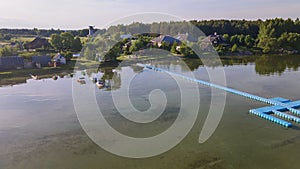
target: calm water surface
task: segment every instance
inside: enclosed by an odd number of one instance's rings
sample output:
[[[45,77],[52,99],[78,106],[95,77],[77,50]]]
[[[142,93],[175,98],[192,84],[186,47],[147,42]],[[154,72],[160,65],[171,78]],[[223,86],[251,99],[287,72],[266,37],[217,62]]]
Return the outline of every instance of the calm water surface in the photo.
[[[22,84],[0,87],[0,169],[33,169],[37,168],[54,169],[83,169],[138,168],[152,169],[157,168],[187,169],[204,168],[236,168],[240,169],[265,168],[279,168],[299,168],[300,130],[299,126],[287,129],[249,114],[249,109],[258,108],[267,105],[228,93],[226,104],[222,119],[217,129],[209,140],[202,144],[198,144],[198,138],[209,110],[211,93],[210,88],[199,85],[201,100],[197,121],[188,136],[178,145],[170,151],[155,157],[144,159],[131,159],[115,156],[101,149],[89,139],[80,126],[73,106],[72,91],[72,78],[64,77],[54,81],[53,79],[29,80]],[[119,69],[111,68],[101,69],[101,73],[97,74],[87,71],[88,75],[101,77],[114,86],[112,90],[119,91],[122,87],[122,83],[129,74],[135,74],[136,78],[131,84],[129,91],[133,105],[140,110],[145,110],[149,108],[148,95],[153,89],[160,89],[164,91],[168,99],[167,107],[163,115],[154,122],[142,126],[125,120],[120,116],[113,105],[110,89],[95,89],[97,100],[105,117],[115,129],[130,136],[141,137],[147,137],[155,135],[164,131],[173,123],[177,116],[180,97],[177,84],[169,75],[140,69],[133,66],[124,66]],[[300,72],[298,68],[300,64],[299,56],[275,56],[264,56],[256,59],[230,59],[224,60],[224,66],[212,66],[204,67],[193,60],[186,61],[198,79],[208,80],[207,69],[213,72],[219,69],[225,69],[227,85],[233,88],[269,98],[278,96],[294,100],[300,100]],[[160,67],[185,74],[188,70],[175,63],[168,65],[162,62],[155,63]],[[186,87],[189,87],[189,82],[186,82]],[[78,82],[73,85],[81,86]]]

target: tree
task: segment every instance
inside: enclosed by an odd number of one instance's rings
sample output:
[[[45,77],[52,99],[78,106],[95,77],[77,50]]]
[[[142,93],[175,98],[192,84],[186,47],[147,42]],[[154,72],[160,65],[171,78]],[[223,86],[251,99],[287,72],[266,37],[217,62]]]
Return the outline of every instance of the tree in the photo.
[[[125,33],[122,32],[118,32],[112,35],[112,39],[117,40],[115,41],[120,41],[121,39],[121,35]]]
[[[2,47],[4,48],[0,48],[0,56],[12,56],[17,54],[16,48],[15,50],[13,47],[7,46]]]
[[[34,31],[36,35],[40,35],[41,33],[41,32],[38,28],[34,28],[33,31]]]
[[[300,34],[296,33],[288,33],[287,32],[283,33],[278,39],[278,42],[280,47],[286,50],[300,50]]]
[[[11,40],[12,36],[8,34],[4,35],[4,40]]]
[[[73,56],[73,53],[69,51],[65,52],[62,53],[62,55],[67,59],[65,60],[70,61]]]
[[[53,46],[55,50],[61,52],[63,49],[62,41],[60,35],[56,34],[52,34],[51,37],[50,42],[52,46]]]
[[[238,35],[234,35],[232,36],[231,36],[230,40],[230,44],[234,45],[235,44],[239,44],[239,39]]]
[[[260,25],[260,28],[258,36],[258,41],[259,41],[257,46],[261,48],[262,49],[264,53],[268,53],[272,51],[275,51],[278,47],[276,36],[276,34],[278,34],[279,33],[275,31],[275,27],[276,25],[274,20],[268,20],[266,21]]]
[[[278,41],[279,45],[282,49],[289,50],[290,50],[291,47],[290,47],[288,43],[289,39],[289,34],[287,32],[283,33],[279,38]]]
[[[74,36],[69,32],[64,32],[60,34],[62,44],[63,50],[69,51],[73,48],[72,47],[74,40]]]
[[[171,52],[175,54],[179,53],[178,52],[177,49],[177,45],[178,47],[176,40],[171,47],[170,53]]]
[[[92,46],[86,46],[83,51],[83,57],[84,57],[89,60],[95,60],[95,57],[96,53]]]
[[[82,45],[81,41],[79,37],[76,37],[73,42],[72,49],[73,52],[77,52],[81,51],[82,47]]]
[[[277,48],[278,50],[279,44],[278,46],[277,39],[275,38],[263,38],[265,39],[261,39],[259,42],[260,45],[258,46],[262,48],[263,53],[268,53],[276,51]]]
[[[137,40],[132,41],[132,44],[129,49],[129,53],[130,51],[131,53],[139,50],[143,48],[144,47],[144,43],[143,42],[140,38]]]
[[[231,49],[231,52],[237,52],[237,50],[238,46],[235,44],[234,44]]]
[[[237,43],[241,46],[245,46],[245,35],[241,34],[242,35],[238,35],[238,37],[239,43]]]
[[[230,38],[228,34],[224,34],[223,37],[226,42],[230,42]]]
[[[253,39],[250,35],[246,35],[244,41],[245,45],[248,47],[253,47],[255,42],[254,37]]]
[[[61,52],[71,51],[74,52],[78,52],[82,49],[82,45],[81,41],[79,37],[75,37],[75,39],[71,32],[62,32],[60,35],[56,34],[52,34],[51,37],[50,42],[52,46],[53,46],[56,51]]]
[[[165,50],[170,51],[171,50],[171,46],[170,43],[163,41],[161,44],[160,48],[165,49]]]
[[[117,57],[121,54],[121,50],[119,45],[118,43],[115,45],[110,49],[109,50],[105,55],[104,58],[106,60],[115,61]]]
[[[223,55],[225,53],[226,49],[223,45],[219,45],[214,49],[219,53],[217,54]]]
[[[181,43],[179,50],[180,53],[184,56],[189,56],[190,53],[189,50],[188,46],[184,43]]]

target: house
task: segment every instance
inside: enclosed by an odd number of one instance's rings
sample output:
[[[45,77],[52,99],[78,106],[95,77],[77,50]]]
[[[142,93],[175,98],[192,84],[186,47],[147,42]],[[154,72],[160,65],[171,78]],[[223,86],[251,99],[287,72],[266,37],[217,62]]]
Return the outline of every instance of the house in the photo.
[[[33,56],[32,59],[32,63],[34,64],[38,67],[40,67],[36,65],[45,66],[48,66],[49,64],[50,62],[51,64],[51,60],[50,56]]]
[[[199,40],[196,38],[191,36],[187,33],[182,33],[184,34],[179,33],[173,38],[175,38],[181,41],[182,42],[196,42]]]
[[[181,43],[181,41],[180,40],[168,35],[160,35],[159,37],[153,38],[151,42],[152,42],[153,45],[157,45],[159,47],[161,46],[163,42],[168,43],[171,45],[175,43],[176,42],[179,46]]]
[[[64,56],[59,53],[58,53],[53,57],[53,61],[60,64],[66,64],[66,58]]]
[[[202,50],[204,50],[211,51],[215,49],[213,47],[219,46],[220,45],[226,47],[226,46],[230,46],[229,43],[228,45],[222,35],[219,35],[216,33],[213,34],[208,36],[202,40],[200,46]]]
[[[133,36],[130,34],[123,34],[119,36],[121,37],[119,38],[124,39],[131,39]]]
[[[0,70],[10,69],[14,69],[23,68],[24,66],[24,58],[22,57],[14,56],[11,56],[7,57],[0,57]]]
[[[34,50],[40,48],[45,48],[43,49],[51,48],[51,44],[49,43],[47,39],[40,37],[36,37],[34,40],[24,45],[25,49],[30,50]]]
[[[204,41],[202,42],[209,43],[210,43],[214,46],[222,45],[224,46],[228,46],[228,45],[222,35],[219,35],[215,32],[214,34],[210,35],[202,40]]]

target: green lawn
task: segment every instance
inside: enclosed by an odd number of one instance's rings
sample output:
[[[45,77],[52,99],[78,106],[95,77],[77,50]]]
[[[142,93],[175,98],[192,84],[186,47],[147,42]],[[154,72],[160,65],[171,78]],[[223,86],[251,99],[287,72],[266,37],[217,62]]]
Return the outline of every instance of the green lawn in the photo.
[[[35,38],[36,37],[31,37],[21,36],[19,37],[14,37],[9,41],[13,42],[17,41],[22,42],[30,42],[34,40]]]

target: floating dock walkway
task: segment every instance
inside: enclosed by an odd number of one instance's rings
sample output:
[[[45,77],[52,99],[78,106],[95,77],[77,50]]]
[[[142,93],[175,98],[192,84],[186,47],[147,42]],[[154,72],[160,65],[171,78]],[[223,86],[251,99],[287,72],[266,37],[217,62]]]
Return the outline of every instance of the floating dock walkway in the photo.
[[[177,76],[187,80],[191,81],[207,86],[215,88],[222,90],[254,100],[272,105],[273,106],[264,107],[256,109],[253,109],[249,110],[250,113],[285,127],[291,127],[292,123],[279,118],[278,117],[284,118],[284,119],[296,122],[296,123],[300,123],[300,118],[293,115],[300,115],[300,110],[296,109],[300,107],[300,100],[296,101],[292,101],[287,99],[278,97],[269,99],[258,96],[241,91],[211,83],[193,78],[189,77],[176,73],[149,65],[142,64],[138,64],[139,66],[156,71],[162,72]],[[291,112],[291,114],[285,113],[285,111],[287,111]],[[279,116],[275,117],[271,115]]]

